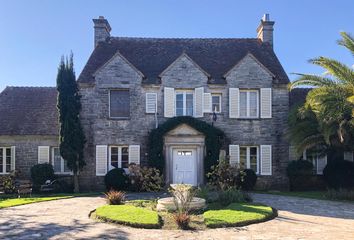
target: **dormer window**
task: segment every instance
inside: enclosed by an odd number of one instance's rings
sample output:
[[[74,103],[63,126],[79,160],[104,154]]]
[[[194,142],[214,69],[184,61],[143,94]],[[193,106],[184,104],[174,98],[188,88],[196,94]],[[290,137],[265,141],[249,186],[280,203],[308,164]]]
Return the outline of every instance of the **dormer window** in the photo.
[[[176,114],[176,116],[193,116],[194,110],[194,96],[193,91],[183,90],[177,90],[175,94],[175,102],[176,110],[175,108]]]

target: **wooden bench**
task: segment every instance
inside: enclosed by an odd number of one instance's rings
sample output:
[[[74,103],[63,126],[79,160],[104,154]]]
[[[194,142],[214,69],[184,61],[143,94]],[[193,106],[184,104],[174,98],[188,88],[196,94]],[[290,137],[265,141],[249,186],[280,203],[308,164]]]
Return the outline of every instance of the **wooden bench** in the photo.
[[[16,184],[15,182],[16,187],[16,191],[18,195],[18,199],[19,198],[22,196],[20,195],[29,194],[30,197],[32,193],[32,184],[30,180],[16,180]]]

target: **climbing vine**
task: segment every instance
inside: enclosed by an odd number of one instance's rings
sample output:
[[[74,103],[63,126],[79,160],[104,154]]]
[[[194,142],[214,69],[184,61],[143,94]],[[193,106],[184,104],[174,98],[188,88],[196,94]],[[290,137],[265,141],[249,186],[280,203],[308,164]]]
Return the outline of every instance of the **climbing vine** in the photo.
[[[206,155],[204,160],[204,164],[205,172],[209,172],[211,166],[216,164],[219,157],[219,152],[225,141],[225,136],[224,132],[217,128],[205,122],[189,116],[181,116],[179,117],[175,117],[168,120],[155,129],[150,132],[148,141],[149,151],[148,159],[149,161],[149,165],[158,169],[162,171],[164,170],[165,161],[163,152],[164,142],[164,135],[168,132],[172,130],[181,124],[186,124],[200,132],[204,134],[205,136]]]

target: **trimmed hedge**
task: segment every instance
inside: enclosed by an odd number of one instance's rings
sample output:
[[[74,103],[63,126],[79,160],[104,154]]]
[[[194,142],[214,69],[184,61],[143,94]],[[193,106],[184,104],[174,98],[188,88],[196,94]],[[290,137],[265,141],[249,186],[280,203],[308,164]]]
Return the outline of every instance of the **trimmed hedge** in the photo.
[[[105,176],[104,180],[107,191],[114,190],[119,191],[124,190],[128,190],[129,186],[129,178],[125,172],[124,169],[119,168],[115,168],[111,170],[105,175]]]
[[[224,132],[217,128],[212,126],[205,122],[189,116],[178,116],[180,117],[175,117],[168,120],[155,129],[153,129],[149,135],[148,143],[149,155],[149,165],[163,171],[164,167],[163,144],[164,135],[178,126],[182,124],[186,124],[197,130],[205,135],[206,156],[205,157],[204,164],[205,172],[209,172],[211,167],[216,164],[219,157],[220,150],[223,145],[226,138]]]
[[[34,184],[35,185],[41,185],[45,183],[45,181],[49,180],[53,180],[55,178],[53,166],[52,165],[48,163],[43,163],[45,164],[37,164],[31,167],[31,177]]]
[[[341,160],[331,160],[326,166],[323,171],[324,178],[327,185],[330,189],[354,189],[354,162],[347,161]]]

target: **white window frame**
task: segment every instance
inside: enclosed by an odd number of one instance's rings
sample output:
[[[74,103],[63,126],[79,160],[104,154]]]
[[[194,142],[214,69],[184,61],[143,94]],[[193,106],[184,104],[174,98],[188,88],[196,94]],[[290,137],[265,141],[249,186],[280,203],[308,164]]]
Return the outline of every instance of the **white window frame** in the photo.
[[[187,106],[186,99],[186,95],[188,94],[192,94],[193,98],[193,113],[189,116],[194,116],[195,114],[196,109],[195,108],[195,95],[193,90],[176,90],[175,93],[174,97],[175,105],[175,116],[177,116],[177,101],[176,96],[179,94],[183,94],[183,115],[181,116],[187,116],[186,113],[186,104]]]
[[[108,167],[108,171],[114,169],[114,166],[111,165],[111,152],[112,148],[118,148],[118,168],[122,168],[122,153],[122,148],[128,148],[128,165],[129,163],[129,146],[127,145],[111,145],[113,146],[109,146],[109,152]],[[129,169],[127,168],[123,168],[124,169]]]
[[[109,89],[108,100],[108,104],[109,118],[111,119],[115,119],[119,120],[120,119],[124,120],[126,119],[130,119],[130,116],[131,114],[129,109],[129,116],[127,117],[117,117],[111,116],[111,109],[110,105],[111,93],[113,91],[128,91],[129,93],[129,99],[130,97],[130,89],[128,88],[123,88],[119,89]],[[130,103],[130,98],[129,101]]]
[[[260,173],[260,150],[259,146],[248,146],[240,145],[239,148],[240,148],[239,153],[240,156],[239,159],[241,165],[241,148],[246,148],[246,168],[249,169],[250,169],[251,165],[250,160],[250,148],[256,148],[257,150],[257,171],[255,172],[258,176]]]
[[[66,172],[64,171],[65,167],[64,165],[65,163],[64,159],[61,156],[61,170],[60,172],[56,172],[55,170],[54,174],[72,174],[72,171],[68,171]],[[54,169],[54,158],[55,154],[54,153],[55,149],[58,149],[59,150],[59,154],[60,152],[59,147],[52,147],[52,156],[51,161],[52,159],[51,163]]]
[[[221,113],[222,111],[222,94],[220,93],[212,93],[211,96],[211,108],[213,105],[213,97],[219,97],[219,111],[215,111],[215,113]],[[214,112],[214,109],[212,109],[212,112]]]
[[[244,119],[252,119],[259,118],[259,90],[258,90],[240,89],[239,92],[239,118]],[[257,109],[257,115],[255,116],[250,116],[250,92],[255,92],[257,95],[257,101],[256,105]],[[246,116],[241,116],[241,93],[244,93],[242,92],[246,92]]]
[[[9,174],[11,171],[11,165],[10,166],[10,172],[6,172],[6,156],[7,158],[6,151],[8,149],[10,149],[10,158],[12,162],[11,156],[12,151],[11,147],[0,147],[0,150],[1,148],[3,152],[2,153],[3,163],[4,164],[0,165],[0,175],[7,174]],[[10,164],[12,163],[10,161]]]

